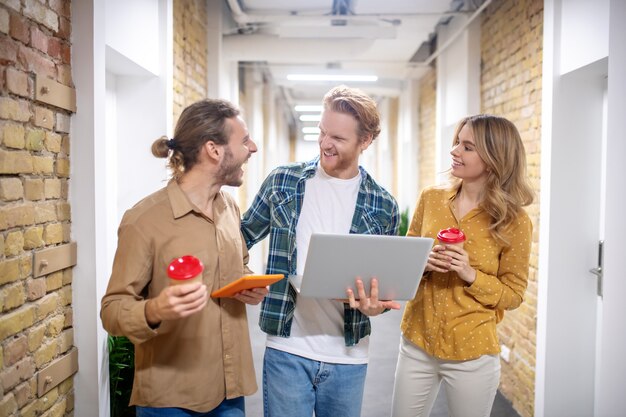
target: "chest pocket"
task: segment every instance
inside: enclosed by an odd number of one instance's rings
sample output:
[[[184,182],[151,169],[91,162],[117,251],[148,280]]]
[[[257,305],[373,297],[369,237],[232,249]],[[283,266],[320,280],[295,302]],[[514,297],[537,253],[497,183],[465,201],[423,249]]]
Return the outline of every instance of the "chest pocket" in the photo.
[[[368,212],[364,212],[362,216],[361,222],[358,233],[378,235],[384,234],[384,228],[379,219]]]
[[[289,228],[290,224],[296,213],[295,204],[295,196],[282,192],[276,192],[270,197],[271,207],[271,226],[278,228]]]

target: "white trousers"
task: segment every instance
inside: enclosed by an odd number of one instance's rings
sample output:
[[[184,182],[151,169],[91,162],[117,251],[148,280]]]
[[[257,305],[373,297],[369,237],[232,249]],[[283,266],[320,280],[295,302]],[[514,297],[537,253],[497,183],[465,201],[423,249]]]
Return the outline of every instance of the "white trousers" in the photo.
[[[445,388],[448,403],[449,417],[489,417],[499,383],[500,377],[500,361],[498,355],[484,355],[475,360],[461,361],[441,360],[429,355],[421,349],[402,337],[396,370],[392,404],[392,417],[428,417],[435,401],[442,381]]]

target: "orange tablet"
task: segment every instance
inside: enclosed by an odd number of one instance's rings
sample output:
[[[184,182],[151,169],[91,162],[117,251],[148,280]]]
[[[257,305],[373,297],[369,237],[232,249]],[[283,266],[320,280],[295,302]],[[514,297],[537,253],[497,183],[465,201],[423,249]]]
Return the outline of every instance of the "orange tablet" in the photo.
[[[243,290],[255,288],[264,287],[278,281],[285,276],[282,274],[274,274],[272,275],[246,275],[211,293],[211,297],[217,298],[220,297],[230,297]]]

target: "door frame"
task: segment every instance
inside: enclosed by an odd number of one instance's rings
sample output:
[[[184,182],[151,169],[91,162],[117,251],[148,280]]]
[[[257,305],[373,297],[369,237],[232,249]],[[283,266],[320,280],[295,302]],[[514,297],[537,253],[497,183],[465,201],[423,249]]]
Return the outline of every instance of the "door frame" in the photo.
[[[624,388],[626,384],[626,365],[623,359],[623,354],[626,350],[626,304],[623,299],[626,294],[626,274],[623,263],[626,252],[626,217],[623,212],[626,205],[626,136],[626,80],[626,49],[624,43],[626,32],[623,22],[626,18],[626,2],[619,0],[610,0],[609,39],[608,89],[607,134],[607,178],[606,182],[607,190],[605,219],[607,226],[605,230],[605,242],[603,316],[599,354],[596,405],[597,416],[615,416],[623,413],[624,401]]]
[[[604,82],[609,61],[605,58],[554,79],[552,112],[543,116],[552,118],[551,130],[544,133],[543,144],[550,143],[549,152],[542,146],[542,166],[539,283],[538,288],[537,360],[536,397],[542,401],[536,415],[563,415],[584,417],[593,415],[595,378],[597,297],[597,280],[587,271],[597,265],[597,248],[600,232],[601,139],[603,130]]]

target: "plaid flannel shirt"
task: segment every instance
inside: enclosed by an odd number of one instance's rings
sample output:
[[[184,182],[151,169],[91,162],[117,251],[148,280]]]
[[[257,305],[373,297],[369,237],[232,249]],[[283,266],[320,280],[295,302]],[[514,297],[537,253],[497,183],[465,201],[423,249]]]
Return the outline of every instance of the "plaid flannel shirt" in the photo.
[[[271,286],[269,294],[263,299],[259,321],[260,329],[271,335],[289,337],[297,298],[297,294],[286,277],[296,273],[296,227],[303,203],[306,180],[314,176],[317,168],[319,156],[310,161],[278,167],[270,173],[263,183],[250,208],[244,213],[240,228],[249,248],[270,234],[268,263],[266,274],[284,274],[285,278]],[[359,167],[361,180],[350,232],[355,234],[397,235],[399,220],[399,211],[395,199],[383,188],[377,184],[363,168]],[[344,303],[344,334],[346,347],[355,345],[361,338],[371,334],[371,327],[368,317]]]

